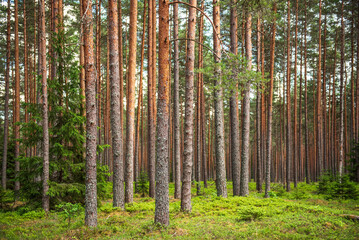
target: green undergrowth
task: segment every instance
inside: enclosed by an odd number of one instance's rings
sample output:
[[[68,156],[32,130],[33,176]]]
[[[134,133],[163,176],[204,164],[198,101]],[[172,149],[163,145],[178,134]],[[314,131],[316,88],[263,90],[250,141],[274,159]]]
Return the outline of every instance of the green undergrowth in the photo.
[[[314,184],[308,185],[301,183],[289,193],[283,190],[283,186],[279,184],[272,184],[271,198],[265,199],[262,193],[255,192],[255,183],[250,183],[250,195],[246,197],[232,197],[232,185],[228,182],[228,191],[231,195],[227,198],[217,197],[214,182],[209,182],[209,189],[202,189],[202,195],[196,196],[196,190],[193,185],[192,213],[185,213],[180,210],[180,201],[170,197],[170,225],[164,228],[153,224],[155,205],[154,199],[147,197],[140,197],[140,194],[135,194],[134,204],[127,204],[125,211],[119,208],[113,208],[111,200],[103,201],[98,210],[98,228],[90,229],[84,226],[84,210],[79,211],[69,222],[66,211],[52,211],[47,215],[41,210],[32,210],[25,206],[20,206],[11,211],[0,211],[0,239],[359,239],[359,222],[348,218],[347,215],[359,215],[359,200],[326,200],[324,196],[316,193],[318,187]],[[170,184],[170,193],[173,197],[173,184]]]

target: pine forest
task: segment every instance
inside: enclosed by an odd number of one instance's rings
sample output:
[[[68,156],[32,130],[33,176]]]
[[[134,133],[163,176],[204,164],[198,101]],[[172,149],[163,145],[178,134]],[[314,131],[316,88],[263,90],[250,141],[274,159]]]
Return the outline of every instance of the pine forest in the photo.
[[[78,0],[0,0],[0,148],[1,170],[0,205],[0,239],[359,239],[359,1],[348,0]]]

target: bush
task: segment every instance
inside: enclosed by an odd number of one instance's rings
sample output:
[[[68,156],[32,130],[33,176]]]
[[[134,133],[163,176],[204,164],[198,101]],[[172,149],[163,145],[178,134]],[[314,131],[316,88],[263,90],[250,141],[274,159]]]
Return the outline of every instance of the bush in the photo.
[[[138,193],[142,194],[141,195],[141,197],[143,197],[148,193],[149,189],[148,177],[145,171],[141,171],[138,181]]]
[[[359,195],[359,193],[357,189],[357,184],[354,182],[350,181],[350,179],[349,175],[344,175],[341,177],[336,177],[330,174],[325,174],[320,178],[318,186],[318,193],[325,195],[326,200],[327,199],[357,199]]]

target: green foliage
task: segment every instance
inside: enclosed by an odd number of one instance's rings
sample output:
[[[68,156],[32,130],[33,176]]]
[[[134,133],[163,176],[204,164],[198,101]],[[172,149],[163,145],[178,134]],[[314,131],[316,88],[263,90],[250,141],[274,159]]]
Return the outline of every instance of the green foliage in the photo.
[[[353,181],[359,182],[359,174],[358,176],[359,170],[359,142],[353,141],[353,146],[350,153],[348,154],[349,158],[349,164],[347,164],[347,169],[349,173],[350,179]]]
[[[71,219],[75,217],[75,215],[84,210],[83,206],[80,204],[79,203],[75,204],[74,204],[67,202],[68,203],[63,203],[56,206],[57,209],[61,211],[65,218],[65,221],[67,218],[68,222],[68,227],[70,227],[71,221]]]
[[[277,195],[275,196],[282,197],[286,194],[286,192],[285,188],[283,184],[272,184],[271,186],[271,190]]]
[[[140,193],[142,197],[145,197],[149,190],[149,185],[147,173],[145,171],[141,171],[138,179],[138,183],[137,190],[138,188],[138,193]]]
[[[223,57],[219,63],[211,62],[207,63],[206,67],[202,69],[198,69],[197,71],[202,73],[206,76],[210,78],[210,83],[205,85],[213,92],[216,88],[223,88],[224,92],[224,97],[228,98],[235,92],[240,92],[245,90],[246,83],[250,83],[250,85],[254,87],[267,82],[267,79],[262,77],[261,73],[247,69],[248,61],[244,57],[239,54],[235,55],[230,52]],[[214,82],[217,80],[214,74],[215,70],[219,70],[221,72],[222,84],[215,86]]]
[[[250,207],[243,209],[241,209],[239,213],[240,213],[240,217],[237,219],[240,220],[249,221],[258,220],[265,216],[265,212],[263,208],[256,207],[250,206]]]
[[[325,195],[326,200],[327,199],[358,199],[359,195],[359,192],[357,188],[357,184],[354,182],[350,181],[350,179],[349,175],[344,175],[340,177],[336,177],[328,173],[322,176],[319,181],[318,186],[318,193]]]
[[[254,190],[246,197],[232,197],[224,198],[215,196],[216,190],[214,182],[208,182],[207,196],[192,196],[192,213],[183,213],[180,209],[180,200],[170,199],[170,225],[165,228],[155,225],[153,221],[155,202],[154,198],[135,198],[133,204],[126,206],[126,212],[119,208],[112,208],[112,201],[106,200],[98,211],[98,228],[90,229],[85,226],[83,221],[84,215],[81,205],[78,206],[79,211],[74,211],[77,205],[64,203],[67,213],[63,209],[59,211],[52,211],[46,215],[43,211],[31,210],[28,206],[20,207],[16,211],[6,212],[0,212],[1,239],[136,239],[271,239],[357,239],[358,233],[358,222],[347,219],[342,214],[359,215],[357,204],[354,200],[327,201],[323,199],[323,195],[312,195],[317,185],[298,184],[298,189],[309,195],[310,199],[293,200],[292,192],[283,197],[265,199]],[[174,190],[174,185],[170,184],[171,197]],[[68,223],[69,219],[67,214],[71,215],[70,226]],[[195,185],[191,190],[196,191]],[[254,181],[249,184],[255,186]],[[229,182],[228,187],[233,183]]]
[[[14,191],[10,190],[6,190],[1,187],[0,188],[0,205],[1,209],[5,210],[8,209],[8,204],[14,201]]]
[[[48,86],[49,92],[48,97],[49,109],[50,171],[49,189],[48,194],[50,197],[51,208],[66,201],[73,204],[79,203],[84,204],[85,198],[85,131],[84,127],[86,118],[83,115],[82,102],[83,98],[81,95],[79,75],[80,75],[80,67],[76,55],[73,54],[77,48],[76,44],[77,39],[69,32],[62,30],[57,33],[52,33],[52,51],[58,55],[56,59],[49,55],[51,63],[56,66],[56,74],[53,79],[48,78]],[[39,104],[27,104],[31,117],[29,122],[21,124],[22,135],[25,136],[21,141],[23,146],[28,149],[36,147],[37,155],[31,157],[23,155],[19,159],[21,167],[21,171],[18,177],[22,186],[20,196],[26,201],[28,201],[35,205],[34,207],[40,207],[42,195],[42,179],[41,181],[43,163],[42,154],[42,143],[43,135],[41,123],[42,123],[42,106]],[[111,184],[106,182],[109,175],[108,166],[99,166],[97,171],[98,175],[98,195],[99,199],[109,198],[111,195]],[[100,151],[109,146],[99,146]],[[41,76],[37,76],[39,82]]]

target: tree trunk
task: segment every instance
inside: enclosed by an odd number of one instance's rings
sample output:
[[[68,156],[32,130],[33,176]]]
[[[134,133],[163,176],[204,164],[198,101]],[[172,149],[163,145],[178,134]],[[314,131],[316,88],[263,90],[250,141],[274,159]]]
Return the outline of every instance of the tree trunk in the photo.
[[[101,131],[102,127],[101,118],[101,106],[102,102],[101,100],[102,96],[101,91],[101,61],[101,0],[99,0],[97,5],[96,6],[96,14],[97,12],[96,19],[96,68],[97,78],[96,76],[97,82],[97,111],[98,117],[97,115],[98,135],[98,145],[102,145],[101,138],[102,138]],[[101,164],[102,162],[102,154],[100,151],[98,155],[99,161]]]
[[[291,59],[290,33],[290,1],[288,0],[288,11],[287,24],[288,22],[287,29],[287,77],[286,75],[287,83],[287,89],[286,93],[287,103],[287,127],[286,132],[287,136],[286,151],[286,189],[289,193],[290,189],[291,168],[292,154],[292,135],[291,130],[292,132],[291,121],[291,106],[290,85],[291,87],[290,81]]]
[[[18,17],[18,0],[15,0],[15,11],[14,15],[15,19],[15,110],[14,114],[15,118],[15,123],[20,122],[20,76],[19,55],[19,35],[18,30],[19,26]],[[15,156],[14,154],[15,160],[15,176],[17,177],[20,170],[20,164],[17,158],[20,157],[20,142],[16,139],[20,139],[20,126],[16,124],[14,127],[15,133]],[[15,191],[19,191],[20,187],[20,182],[17,180],[15,180]]]
[[[42,77],[42,100],[43,122],[42,121],[43,134],[43,180],[42,178],[43,183],[43,187],[42,204],[44,211],[49,212],[49,197],[47,194],[49,187],[48,180],[49,182],[49,139],[48,120],[48,116],[47,81],[47,76],[46,65],[47,67],[46,58],[46,41],[45,18],[45,4],[44,0],[42,0],[38,3],[40,4],[39,13],[40,22],[39,29],[40,33],[39,34],[40,46],[39,51],[40,55],[39,62],[40,70],[40,74]]]
[[[5,98],[4,119],[4,143],[3,150],[2,171],[2,187],[5,191],[6,190],[7,182],[7,173],[6,175],[7,167],[7,161],[8,145],[9,123],[9,93],[10,71],[10,62],[11,44],[10,40],[11,32],[11,24],[10,20],[11,16],[11,8],[10,10],[11,5],[10,0],[8,0],[7,11],[7,43],[6,62],[5,83]]]
[[[275,43],[276,25],[276,18],[273,19],[272,27],[272,31],[270,47],[270,76],[268,101],[267,128],[267,132],[266,161],[266,165],[265,188],[265,197],[267,198],[269,197],[270,185],[270,172],[272,157],[272,114],[273,116],[272,110],[273,96],[274,74]],[[273,7],[274,17],[278,9],[277,8],[275,2]]]
[[[153,100],[155,87],[153,85],[154,82],[153,77],[153,66],[154,62],[153,55],[153,29],[154,25],[153,14],[153,7],[154,9],[153,2],[155,0],[149,0],[149,7],[148,11],[149,11],[148,37],[149,41],[148,46],[148,106],[147,104],[148,112],[148,122],[147,120],[148,126],[148,165],[149,187],[149,196],[154,198],[155,192],[155,133],[154,106],[153,106],[155,102]]]
[[[250,146],[250,81],[248,81],[244,84],[243,97],[243,109],[242,144],[241,170],[240,193],[241,196],[245,196],[249,194],[249,188],[248,184],[249,178],[249,171],[250,171],[249,167],[250,155],[249,156]],[[252,49],[251,32],[252,18],[251,14],[247,11],[245,30],[246,41],[245,42],[245,48],[246,60],[248,61],[247,66],[247,71],[251,71],[252,65]]]
[[[97,227],[97,178],[96,154],[97,142],[96,135],[97,137],[96,106],[96,73],[94,57],[93,37],[92,18],[92,11],[88,11],[87,9],[92,9],[92,2],[88,0],[82,0],[83,2],[82,6],[84,14],[83,18],[84,40],[84,51],[86,79],[86,145],[86,181],[85,204],[85,225],[92,227]]]
[[[157,130],[157,136],[156,181],[155,212],[155,223],[167,226],[169,225],[169,199],[168,166],[168,146],[169,136],[168,131],[169,107],[170,85],[169,62],[169,9],[168,0],[159,1],[159,78],[158,101]]]
[[[323,88],[322,93],[323,91],[322,98],[322,112],[323,116],[322,121],[323,125],[322,130],[322,145],[323,149],[322,166],[322,173],[324,173],[328,168],[327,161],[328,163],[327,144],[327,138],[326,140],[327,132],[327,119],[326,110],[327,112],[326,105],[326,37],[327,31],[326,27],[327,21],[325,15],[324,35],[324,41],[323,46],[324,50],[323,57]]]
[[[262,162],[261,144],[262,140],[261,121],[261,98],[262,96],[260,90],[261,87],[259,83],[257,86],[256,113],[257,117],[256,125],[257,141],[257,164],[256,181],[256,185],[257,191],[261,193],[262,191],[262,166],[261,168]],[[257,73],[261,72],[260,63],[261,65],[261,31],[261,24],[260,19],[258,16],[257,23]]]
[[[174,75],[174,95],[173,93],[174,98],[173,103],[174,101],[173,107],[174,106],[173,112],[174,140],[174,157],[173,157],[175,164],[175,170],[174,174],[175,184],[175,192],[174,197],[178,200],[181,196],[181,161],[180,138],[180,120],[179,97],[179,42],[174,40],[174,71],[173,69]],[[178,4],[174,4],[173,9],[173,31],[174,31],[173,35],[174,39],[178,39],[178,30],[179,26],[178,19]]]
[[[27,24],[26,5],[26,0],[24,0],[23,3],[23,21],[24,45],[24,90],[25,104],[29,103],[29,94],[28,85],[29,87],[28,80],[28,75],[29,77],[28,70],[28,55],[27,36]],[[28,108],[26,104],[25,108],[25,123],[28,123],[29,119]],[[28,148],[26,148],[26,156],[29,157],[30,155],[30,149]]]
[[[232,93],[230,100],[230,107],[231,129],[231,152],[232,170],[233,196],[240,196],[240,152],[239,133],[239,129],[238,106],[238,97],[237,84],[236,89]],[[236,0],[231,3],[231,22],[230,26],[231,46],[231,52],[237,56],[238,51],[237,47],[238,43],[237,34],[237,11],[235,6]],[[236,76],[233,76],[233,80],[237,82]]]
[[[318,170],[319,175],[319,177],[323,169],[323,141],[322,136],[323,138],[322,131],[322,112],[321,107],[322,103],[321,90],[321,58],[321,9],[321,0],[319,0],[319,24],[318,22],[319,30],[318,40],[319,38],[318,45],[318,59],[317,80],[317,86],[316,113],[317,117],[316,120],[316,128],[317,132],[316,137],[316,154]]]
[[[194,93],[193,95],[194,81],[195,45],[195,41],[188,41],[187,45],[186,68],[186,75],[185,108],[185,124],[184,147],[183,172],[182,187],[181,205],[181,209],[186,212],[190,212],[192,208],[191,203],[191,180],[192,170],[193,148],[193,103]],[[187,39],[195,39],[196,10],[194,7],[189,9]],[[190,5],[197,7],[197,0],[190,0]]]
[[[344,101],[343,97],[344,93],[344,53],[345,35],[345,28],[343,16],[344,14],[344,0],[342,0],[341,19],[341,52],[340,73],[340,122],[339,143],[339,176],[342,176],[343,172],[344,152]]]
[[[225,165],[225,153],[224,124],[223,101],[223,95],[221,73],[221,68],[216,68],[214,73],[215,85],[216,90],[214,94],[215,106],[215,137],[216,175],[216,181],[217,195],[226,198],[227,196],[226,176]],[[214,44],[213,42],[215,56],[214,59],[216,63],[220,63],[221,61],[220,31],[220,0],[213,0],[213,22],[215,27],[214,29],[213,38]]]
[[[297,140],[298,136],[297,131],[297,49],[298,29],[298,0],[296,0],[296,10],[295,35],[295,53],[294,74],[294,136],[293,147],[294,151],[293,158],[293,178],[294,186],[296,189],[297,185],[297,171],[298,153],[298,149]]]
[[[305,173],[306,183],[309,184],[310,182],[309,160],[309,137],[308,116],[308,96],[307,85],[307,1],[305,1],[305,13],[304,34],[304,80],[305,90],[304,88],[305,94],[304,104],[305,110],[305,123],[304,121],[305,127]]]
[[[201,190],[201,186],[200,182],[201,180],[202,166],[201,166],[203,161],[202,156],[202,151],[203,151],[201,142],[202,140],[202,113],[202,104],[201,97],[202,99],[203,82],[202,84],[203,77],[202,73],[198,73],[197,76],[197,110],[196,123],[197,121],[196,130],[196,145],[197,151],[196,155],[197,159],[196,178],[197,184],[197,195],[200,195]],[[198,45],[198,69],[204,68],[203,67],[203,45],[199,44]],[[203,43],[203,15],[200,16],[199,25],[199,43]],[[202,4],[201,9],[205,8],[204,7],[204,1],[202,1]]]
[[[129,32],[130,30],[129,47],[129,59],[127,71],[128,75],[126,88],[127,92],[126,124],[126,155],[125,178],[125,203],[133,203],[133,179],[134,143],[134,139],[135,127],[134,123],[135,107],[135,88],[136,66],[136,57],[137,35],[137,0],[130,0],[130,25]]]
[[[121,76],[120,78],[119,53],[119,36],[118,31],[119,27],[117,5],[117,0],[109,0],[109,36],[110,58],[110,74],[111,96],[111,127],[112,141],[113,163],[113,206],[124,208],[125,197],[124,196],[124,184],[123,153],[122,130],[121,119],[121,109],[120,104],[121,100],[120,87]]]
[[[136,127],[135,148],[135,159],[134,174],[135,188],[135,192],[138,192],[138,187],[137,180],[138,182],[139,164],[139,157],[140,129],[140,124],[141,124],[140,120],[142,117],[142,108],[143,88],[142,84],[143,76],[143,71],[144,51],[145,38],[146,24],[146,5],[147,1],[145,0],[144,2],[143,23],[143,28],[141,46],[141,61],[139,87],[138,103],[137,108],[137,118]]]

